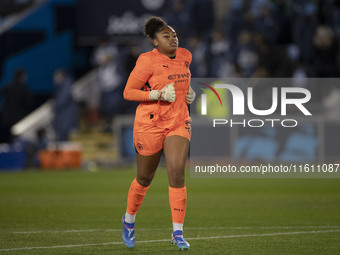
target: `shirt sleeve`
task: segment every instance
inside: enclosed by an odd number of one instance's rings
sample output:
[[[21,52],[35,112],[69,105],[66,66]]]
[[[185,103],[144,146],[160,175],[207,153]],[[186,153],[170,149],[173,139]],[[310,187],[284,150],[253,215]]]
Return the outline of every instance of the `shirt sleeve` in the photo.
[[[186,61],[188,61],[189,67],[192,61],[192,55],[190,51],[186,49],[182,48],[183,55],[185,56]]]
[[[153,64],[151,59],[147,56],[143,54],[141,55],[140,55],[132,72],[131,71],[131,75],[135,76],[137,78],[145,83],[146,83],[152,74],[153,70]]]
[[[132,101],[139,101],[137,102],[145,101],[149,101],[149,91],[142,91],[141,89],[145,84],[145,82],[134,76],[130,74],[126,85],[123,93],[124,99]]]
[[[188,53],[189,57],[188,55],[189,61],[189,67],[192,61],[192,55],[189,50]]]

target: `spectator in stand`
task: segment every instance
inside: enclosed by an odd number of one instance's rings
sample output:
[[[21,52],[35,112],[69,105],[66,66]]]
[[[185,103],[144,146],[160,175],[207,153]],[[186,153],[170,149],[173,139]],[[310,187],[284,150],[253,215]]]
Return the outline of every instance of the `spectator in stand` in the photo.
[[[211,0],[188,0],[187,5],[188,3],[188,8],[190,20],[190,28],[192,32],[193,30],[194,35],[198,35],[203,36],[203,39],[207,39],[210,35],[214,27],[214,8],[213,1]]]
[[[179,38],[182,38],[187,36],[190,32],[190,19],[188,10],[186,9],[185,2],[184,0],[173,0],[171,4],[171,8],[169,10],[165,12],[164,17],[170,25],[171,23],[175,30],[176,28],[176,32]]]
[[[320,2],[319,0],[320,18],[320,23],[328,26],[332,29],[335,34],[336,39],[340,40],[340,1],[336,0],[321,0]]]
[[[120,61],[118,53],[118,49],[113,45],[107,40],[102,41],[98,48],[96,50],[94,55],[95,63],[98,67],[97,68],[97,76],[98,86],[100,90],[100,107],[101,113],[105,120],[105,125],[104,132],[112,132],[112,122],[114,117],[118,112],[119,106],[122,102],[122,95],[124,88],[124,72],[123,68],[120,64]]]
[[[191,69],[190,67],[192,77],[208,77],[209,69],[208,71],[207,58],[207,52],[209,49],[209,45],[202,37],[198,36],[193,36],[189,38],[188,39],[186,48],[191,52],[193,57],[192,58]]]
[[[239,48],[238,52],[237,65],[241,68],[242,74],[245,77],[251,77],[252,75],[255,71],[257,67],[259,60],[258,50],[257,47],[253,34],[249,31],[244,31],[240,34],[238,42]]]
[[[212,59],[210,67],[210,74],[214,77],[223,77],[225,74],[226,76],[224,77],[228,77],[228,68],[231,67],[230,64],[230,60],[232,59],[229,47],[229,43],[228,42],[224,37],[221,31],[215,31],[212,35],[212,39],[210,47],[210,55]]]
[[[279,25],[276,18],[276,14],[275,10],[274,5],[267,3],[262,6],[260,15],[256,18],[255,23],[255,28],[257,32],[261,34],[265,41],[267,43],[271,44],[276,42],[280,31],[279,29]]]
[[[54,79],[55,89],[53,110],[54,114],[54,118],[53,125],[56,136],[56,141],[68,141],[71,131],[77,127],[77,106],[75,101],[72,95],[72,88],[73,80],[67,72],[61,69],[57,69],[54,74]]]
[[[339,77],[339,67],[337,62],[338,52],[338,44],[335,38],[334,33],[331,28],[327,26],[322,25],[318,26],[313,40],[315,53],[315,57],[313,62],[314,66],[315,72],[316,77],[324,77],[322,78],[331,77]]]
[[[11,136],[10,131],[11,127],[22,119],[32,110],[33,102],[33,97],[26,83],[27,78],[26,73],[23,69],[16,69],[14,75],[13,82],[3,87],[0,91],[0,97],[4,97],[4,103],[2,109],[2,118],[1,125],[3,130],[1,139],[3,143],[4,142],[8,143],[12,142],[13,137]]]
[[[124,63],[125,68],[125,72],[130,73],[133,69],[138,58],[138,57],[142,52],[142,51],[141,47],[137,44],[133,44],[128,47]]]
[[[296,13],[296,17],[294,23],[292,24],[293,38],[294,43],[299,47],[300,55],[300,61],[305,64],[311,64],[314,58],[313,39],[316,29],[318,25],[317,12],[317,8],[315,4],[311,2],[307,2],[302,5],[302,11]]]
[[[231,4],[229,12],[225,18],[225,22],[224,23],[225,27],[225,31],[226,37],[230,44],[230,48],[233,58],[233,60],[236,64],[236,61],[238,53],[238,39],[240,34],[243,30],[247,29],[247,16],[250,8],[247,2],[243,2],[242,0],[234,0]]]
[[[138,44],[127,45],[127,48],[125,52],[124,61],[122,62],[124,66],[124,73],[130,73],[133,69],[138,58],[141,53],[143,52],[140,43]],[[124,100],[120,102],[119,112],[117,113],[122,114],[133,114],[136,110],[137,105],[140,103],[131,101],[126,100]]]

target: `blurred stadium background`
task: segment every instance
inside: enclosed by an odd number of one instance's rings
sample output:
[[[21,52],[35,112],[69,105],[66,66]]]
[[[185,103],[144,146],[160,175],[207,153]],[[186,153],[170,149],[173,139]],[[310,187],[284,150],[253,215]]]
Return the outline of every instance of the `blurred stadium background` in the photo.
[[[340,86],[325,82],[306,84],[303,78],[336,78],[340,76],[339,40],[340,36],[340,1],[330,0],[313,1],[309,0],[247,0],[139,0],[123,1],[101,0],[1,0],[0,5],[0,98],[1,107],[0,169],[21,170],[27,168],[77,168],[94,169],[98,166],[112,166],[135,160],[132,142],[132,121],[136,104],[123,100],[121,95],[127,78],[139,54],[153,48],[142,33],[143,23],[150,15],[162,16],[178,33],[181,46],[189,49],[193,55],[191,70],[193,78],[217,77],[270,78],[293,78],[297,87],[306,87],[311,91],[313,115],[311,124],[289,133],[276,130],[277,136],[265,129],[252,133],[245,150],[236,152],[231,147],[230,156],[241,154],[243,160],[261,160],[276,162],[283,160],[280,155],[250,154],[253,146],[265,147],[269,137],[280,147],[285,147],[294,156],[284,160],[317,162],[338,161],[340,157],[340,139],[338,133],[340,126]],[[23,86],[14,87],[17,82]]]
[[[135,174],[132,134],[133,115],[136,104],[122,100],[122,93],[126,80],[140,53],[150,50],[152,46],[142,33],[144,20],[151,15],[162,16],[179,34],[180,46],[188,48],[193,54],[192,77],[197,81],[208,78],[215,80],[226,78],[290,78],[293,86],[304,87],[311,91],[312,98],[308,108],[314,114],[295,129],[271,128],[232,128],[217,131],[216,135],[226,135],[225,157],[240,163],[255,162],[297,162],[340,163],[340,87],[337,83],[340,73],[340,1],[331,0],[125,0],[0,0],[0,254],[129,254],[121,239],[121,217],[125,209],[128,187]],[[229,178],[187,178],[188,207],[185,225],[185,235],[191,246],[190,254],[339,254],[340,212],[340,178],[274,178],[233,179]],[[138,214],[135,254],[173,254],[177,249],[169,244],[171,221],[167,192],[168,178],[164,167],[160,167]],[[212,141],[204,126],[196,122],[192,140]],[[268,86],[254,88],[262,103],[267,101]],[[50,169],[89,170],[85,171],[41,171]],[[210,157],[211,151],[209,147],[199,151]],[[198,106],[196,102],[191,108],[193,116]],[[293,118],[301,118],[292,111]]]

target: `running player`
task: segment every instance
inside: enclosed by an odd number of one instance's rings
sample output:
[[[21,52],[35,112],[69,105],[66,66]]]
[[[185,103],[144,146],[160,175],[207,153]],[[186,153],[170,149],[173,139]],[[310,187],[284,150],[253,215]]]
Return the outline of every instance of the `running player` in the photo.
[[[192,57],[188,50],[178,47],[178,39],[174,30],[158,17],[149,17],[144,26],[144,33],[153,43],[155,47],[152,51],[141,54],[138,59],[135,66],[128,79],[124,92],[124,99],[141,102],[136,111],[134,126],[134,145],[137,153],[136,157],[137,163],[137,176],[132,182],[128,193],[126,213],[123,217],[123,240],[126,246],[132,249],[135,245],[135,236],[134,232],[135,216],[152,181],[159,163],[163,151],[165,156],[169,183],[169,199],[172,217],[173,227],[171,242],[181,249],[189,249],[190,245],[183,237],[183,226],[186,209],[187,193],[185,183],[185,165],[187,157],[191,132],[191,119],[189,115],[187,104],[192,103],[195,97],[195,93],[190,86],[190,72],[189,67]]]

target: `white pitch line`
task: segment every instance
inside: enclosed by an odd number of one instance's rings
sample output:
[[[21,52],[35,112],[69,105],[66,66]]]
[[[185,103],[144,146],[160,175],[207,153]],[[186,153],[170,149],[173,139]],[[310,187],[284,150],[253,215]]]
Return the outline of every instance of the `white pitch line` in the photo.
[[[273,233],[255,234],[236,235],[226,236],[215,236],[209,237],[185,238],[188,240],[192,240],[211,239],[223,239],[232,238],[251,237],[258,237],[271,236],[290,235],[310,234],[326,233],[333,232],[340,232],[340,229],[333,229],[331,230],[310,231],[305,231],[289,232]]]
[[[340,228],[340,226],[274,226],[252,227],[243,227],[239,226],[241,227],[188,227],[184,229],[189,230],[222,230],[229,229],[234,230],[241,229],[239,230],[246,229],[295,229],[318,228]],[[10,232],[10,234],[34,234],[57,233],[71,233],[94,232],[117,232],[122,231],[121,227],[120,229],[91,229],[69,230],[48,230],[26,231],[22,231]],[[145,231],[166,230],[170,230],[173,228],[139,228],[138,231]],[[0,234],[8,234],[8,232],[0,232]]]
[[[79,230],[46,230],[28,231],[20,231],[10,233],[12,234],[33,234],[50,233],[73,233],[90,232],[109,232],[120,231],[123,229],[81,229]],[[1,235],[1,231],[0,233]]]
[[[287,232],[256,234],[235,235],[223,236],[198,237],[186,238],[188,240],[196,240],[217,239],[228,239],[235,238],[258,237],[273,236],[290,235],[313,234],[327,233],[334,232],[340,232],[340,229],[333,229],[331,230],[309,231]],[[41,249],[45,249],[68,248],[82,247],[91,246],[100,246],[117,245],[121,245],[124,243],[122,242],[110,242],[108,243],[86,244],[68,245],[50,246],[30,247],[12,248],[4,249],[0,249],[0,252],[13,251],[26,250]],[[162,242],[168,242],[171,240],[169,239],[160,239],[158,240],[152,240],[136,241],[137,244],[147,243]]]

